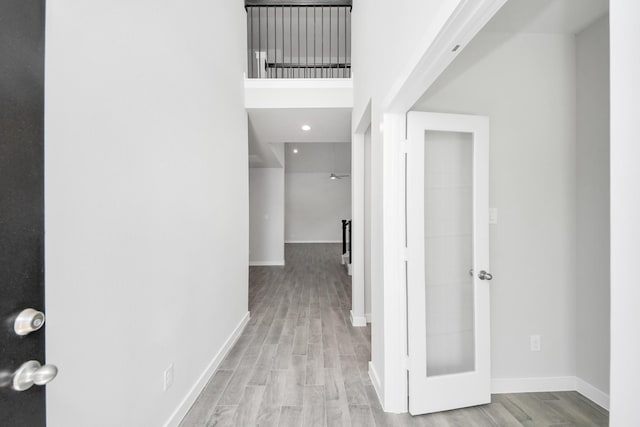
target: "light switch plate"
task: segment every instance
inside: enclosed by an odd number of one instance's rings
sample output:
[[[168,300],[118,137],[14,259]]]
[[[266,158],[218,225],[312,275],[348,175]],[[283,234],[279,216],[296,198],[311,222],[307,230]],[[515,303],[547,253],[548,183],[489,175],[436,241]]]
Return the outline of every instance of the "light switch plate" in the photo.
[[[497,224],[498,222],[498,209],[496,208],[490,208],[489,211],[489,224]]]

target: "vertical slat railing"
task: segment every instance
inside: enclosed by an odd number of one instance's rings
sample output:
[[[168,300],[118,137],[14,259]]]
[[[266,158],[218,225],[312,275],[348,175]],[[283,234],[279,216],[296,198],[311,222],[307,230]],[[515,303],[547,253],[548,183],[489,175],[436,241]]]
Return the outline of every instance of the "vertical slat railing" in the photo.
[[[344,70],[343,77],[348,78],[351,76],[347,74],[347,41],[349,34],[347,31],[347,20],[348,12],[347,14],[347,9],[345,6],[344,11],[344,37],[345,51],[344,49],[345,55],[345,65]]]
[[[332,36],[333,30],[332,21],[333,9],[330,5],[329,8],[329,58],[328,56],[329,62],[328,60],[329,66],[328,70],[329,72],[329,78],[333,78],[333,74],[332,63],[333,63],[332,56]]]
[[[352,220],[349,220],[348,223],[348,242],[349,260],[349,264],[352,264]]]
[[[262,23],[261,15],[262,9],[260,6],[258,9],[258,34],[259,38],[258,45],[258,55],[262,55],[261,54],[261,46],[262,38],[261,21]],[[260,70],[260,63],[259,56],[258,57],[257,61],[257,66],[258,78],[262,77]],[[255,75],[252,77],[256,77]]]
[[[350,78],[351,74],[350,34],[351,26],[351,8],[342,4],[317,4],[297,5],[284,1],[282,4],[257,4],[246,6],[247,16],[247,61],[247,74],[249,78]]]

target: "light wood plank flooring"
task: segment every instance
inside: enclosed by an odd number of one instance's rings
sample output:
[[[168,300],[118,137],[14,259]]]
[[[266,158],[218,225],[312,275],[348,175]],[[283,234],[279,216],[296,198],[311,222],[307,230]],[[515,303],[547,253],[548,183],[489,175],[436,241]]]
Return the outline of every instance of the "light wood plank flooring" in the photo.
[[[421,426],[456,427],[539,427],[543,426],[584,427],[608,426],[608,413],[576,392],[537,393],[494,395],[490,405],[416,417],[383,413],[367,373],[370,356],[370,328],[354,328],[350,326],[351,286],[343,266],[339,263],[341,246],[334,244],[286,244],[286,267],[254,267],[250,268],[249,302],[251,320],[236,344],[225,359],[183,421],[181,427],[206,426],[368,426],[387,427]]]

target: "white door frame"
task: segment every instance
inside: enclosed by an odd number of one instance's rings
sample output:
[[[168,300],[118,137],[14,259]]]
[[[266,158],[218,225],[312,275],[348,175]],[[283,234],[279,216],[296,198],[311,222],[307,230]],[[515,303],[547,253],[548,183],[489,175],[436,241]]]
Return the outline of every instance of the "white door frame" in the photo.
[[[351,178],[352,236],[352,263],[351,267],[352,277],[352,306],[350,314],[352,326],[357,327],[363,327],[367,325],[367,321],[365,313],[365,290],[364,279],[365,275],[364,254],[365,247],[364,242],[364,216],[365,202],[364,187],[365,177],[364,156],[365,132],[371,125],[371,99],[368,103],[353,132],[351,154]]]
[[[438,34],[421,46],[422,53],[416,57],[399,77],[398,82],[386,97],[381,107],[383,136],[382,144],[383,206],[382,218],[383,236],[383,285],[384,311],[383,315],[384,347],[384,380],[378,393],[384,410],[388,412],[401,413],[408,411],[407,352],[407,340],[406,255],[404,237],[405,216],[404,203],[404,152],[406,145],[406,114],[456,57],[500,8],[505,4],[507,0],[461,0]]]

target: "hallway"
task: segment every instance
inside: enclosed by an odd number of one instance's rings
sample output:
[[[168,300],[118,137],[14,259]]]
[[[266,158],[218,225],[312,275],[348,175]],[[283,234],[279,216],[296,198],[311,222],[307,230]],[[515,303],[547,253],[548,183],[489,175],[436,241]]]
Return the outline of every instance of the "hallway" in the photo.
[[[250,267],[249,304],[251,319],[240,338],[182,422],[183,427],[206,426],[364,426],[392,427],[415,426],[553,426],[608,426],[608,413],[576,392],[495,395],[490,405],[419,417],[383,413],[368,375],[368,362],[370,358],[370,328],[354,328],[350,326],[349,313],[351,304],[350,279],[340,262],[340,244],[286,244],[286,267]]]

